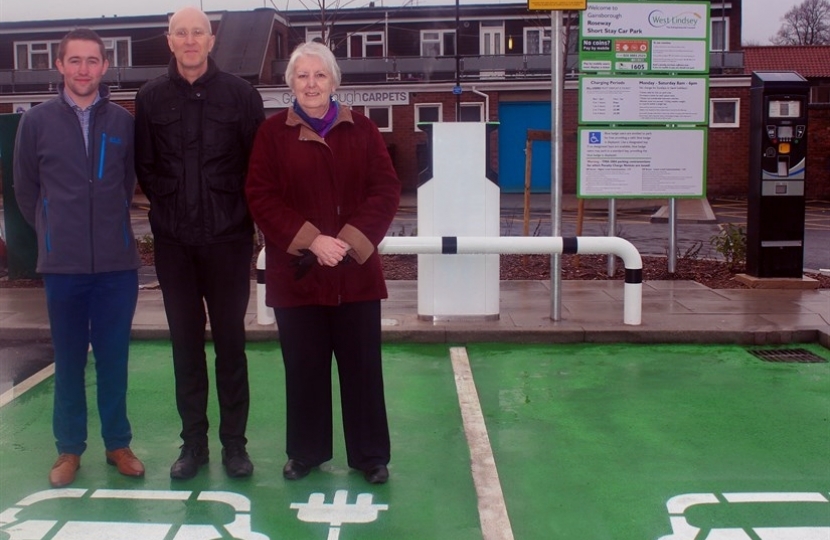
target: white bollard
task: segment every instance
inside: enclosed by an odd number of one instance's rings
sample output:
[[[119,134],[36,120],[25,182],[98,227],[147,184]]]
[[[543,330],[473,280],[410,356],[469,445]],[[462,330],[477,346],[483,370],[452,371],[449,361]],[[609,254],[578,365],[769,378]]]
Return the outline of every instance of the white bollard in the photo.
[[[273,309],[267,306],[265,302],[266,291],[265,282],[265,249],[264,245],[258,255],[256,264],[257,286],[257,323],[260,325],[270,325],[276,322]]]

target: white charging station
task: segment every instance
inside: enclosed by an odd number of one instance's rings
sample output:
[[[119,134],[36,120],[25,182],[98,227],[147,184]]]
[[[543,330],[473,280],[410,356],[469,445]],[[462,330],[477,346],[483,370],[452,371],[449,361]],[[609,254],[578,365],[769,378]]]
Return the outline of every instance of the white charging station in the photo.
[[[491,138],[495,138],[496,123],[449,122],[418,125],[428,136],[426,168],[420,172],[417,194],[417,217],[418,235],[430,237],[440,236],[447,245],[446,254],[436,255],[418,255],[418,317],[423,320],[471,319],[480,320],[499,319],[499,254],[465,255],[452,254],[456,237],[475,236],[500,236],[500,192],[497,173],[491,166]]]

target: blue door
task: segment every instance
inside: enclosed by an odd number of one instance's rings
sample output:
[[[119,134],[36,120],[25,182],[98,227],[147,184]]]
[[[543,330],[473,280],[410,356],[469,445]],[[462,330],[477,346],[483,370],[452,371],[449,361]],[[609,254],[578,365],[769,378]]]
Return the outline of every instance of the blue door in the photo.
[[[524,188],[526,139],[528,129],[551,130],[551,107],[549,102],[501,102],[499,106],[499,182],[503,193],[524,193]],[[551,184],[551,143],[547,141],[533,141],[532,157],[531,191],[535,193],[549,193]]]

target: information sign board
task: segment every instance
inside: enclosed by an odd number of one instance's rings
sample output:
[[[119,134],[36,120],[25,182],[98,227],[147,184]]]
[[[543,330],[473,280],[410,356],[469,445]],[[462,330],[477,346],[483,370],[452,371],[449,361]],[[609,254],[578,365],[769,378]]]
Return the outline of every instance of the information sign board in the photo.
[[[709,31],[708,17],[709,3],[675,2],[660,3],[650,2],[621,2],[591,1],[580,17],[579,67],[581,72],[635,73],[658,72],[708,73],[709,56],[707,43]]]
[[[648,77],[587,75],[580,78],[579,123],[584,124],[653,124],[657,123],[676,124],[705,124],[708,119],[708,77],[702,76],[654,76]]]
[[[627,129],[586,127],[578,130],[579,153],[578,158],[578,192],[580,197],[591,198],[609,198],[632,197],[640,198],[689,197],[701,197],[705,195],[705,184],[707,131],[704,127],[676,128]]]

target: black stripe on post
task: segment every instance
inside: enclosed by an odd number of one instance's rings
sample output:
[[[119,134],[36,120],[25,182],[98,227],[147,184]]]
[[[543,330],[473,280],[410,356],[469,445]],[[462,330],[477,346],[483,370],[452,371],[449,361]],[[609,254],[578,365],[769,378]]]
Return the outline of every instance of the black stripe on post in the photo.
[[[457,237],[442,237],[442,254],[457,254],[458,250],[457,241]]]
[[[260,284],[265,284],[265,270],[263,269],[257,269],[256,274],[257,283]]]
[[[578,241],[577,237],[563,237],[562,241],[563,243],[562,254],[574,254],[578,253]]]
[[[642,283],[642,268],[636,269],[631,269],[625,268],[625,283],[634,284],[638,284]]]

